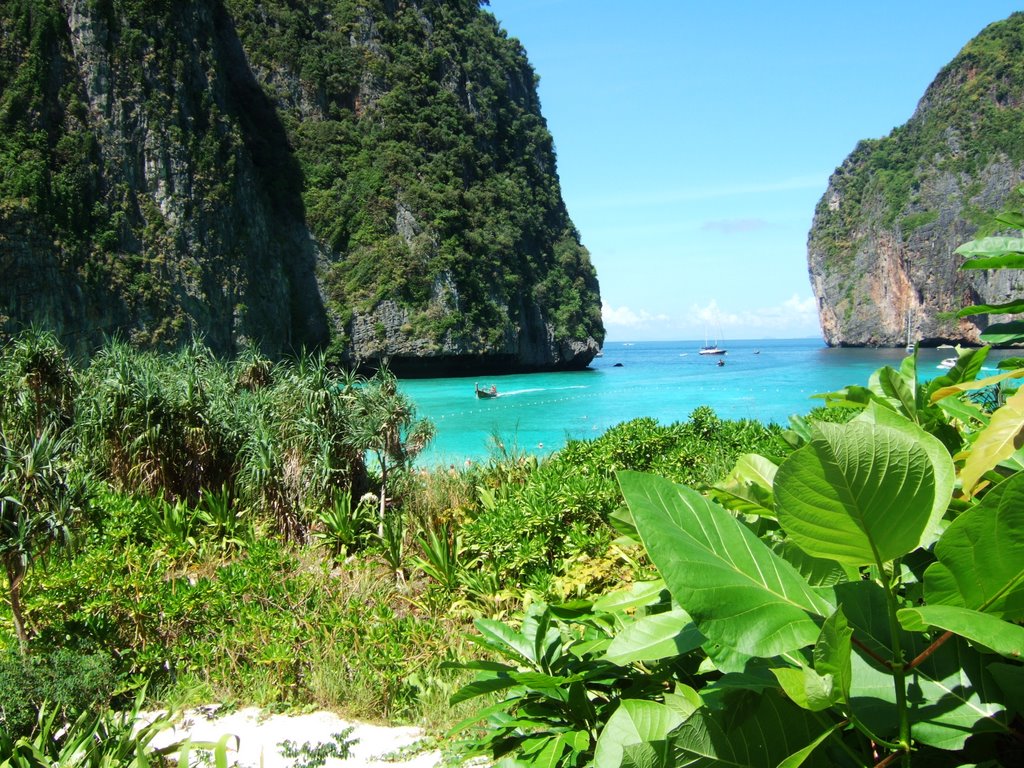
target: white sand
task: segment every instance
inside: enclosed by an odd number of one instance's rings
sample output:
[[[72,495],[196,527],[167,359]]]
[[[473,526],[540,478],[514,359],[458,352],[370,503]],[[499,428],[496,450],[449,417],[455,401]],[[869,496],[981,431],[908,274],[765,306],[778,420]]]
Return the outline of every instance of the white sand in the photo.
[[[219,717],[210,718],[201,711],[188,711],[181,726],[161,732],[154,742],[154,746],[163,746],[190,736],[193,741],[218,741],[226,734],[237,736],[238,740],[231,740],[227,762],[246,768],[289,768],[301,758],[286,758],[280,754],[279,743],[289,740],[299,747],[308,742],[314,747],[321,743],[334,741],[333,736],[351,725],[354,729],[346,740],[357,740],[348,759],[327,758],[324,768],[435,768],[441,764],[441,753],[436,750],[420,753],[406,759],[384,760],[388,756],[418,741],[423,733],[415,727],[389,727],[344,721],[332,713],[322,712],[300,715],[273,715],[260,720],[260,711],[255,708],[247,708]]]

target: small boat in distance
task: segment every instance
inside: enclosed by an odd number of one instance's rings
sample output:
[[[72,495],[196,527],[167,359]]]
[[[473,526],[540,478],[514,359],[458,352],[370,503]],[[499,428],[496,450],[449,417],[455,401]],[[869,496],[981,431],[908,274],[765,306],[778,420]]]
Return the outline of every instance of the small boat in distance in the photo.
[[[489,389],[480,389],[479,384],[475,384],[475,393],[478,398],[485,399],[497,398],[498,394],[496,386],[492,385]]]
[[[951,369],[956,365],[958,361],[958,357],[950,357],[942,360],[937,366],[937,368],[946,370]]]

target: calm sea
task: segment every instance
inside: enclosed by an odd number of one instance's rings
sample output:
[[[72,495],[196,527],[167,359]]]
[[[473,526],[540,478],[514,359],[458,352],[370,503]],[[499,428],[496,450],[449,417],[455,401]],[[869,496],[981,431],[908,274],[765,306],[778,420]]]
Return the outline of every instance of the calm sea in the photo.
[[[820,339],[732,341],[724,358],[698,355],[700,341],[608,343],[588,371],[497,376],[478,380],[481,387],[495,385],[500,393],[497,399],[481,400],[475,396],[473,378],[403,380],[399,387],[415,401],[418,416],[427,417],[437,426],[437,437],[418,464],[455,464],[485,458],[493,452],[495,438],[520,450],[544,455],[563,446],[567,438],[595,438],[615,424],[645,415],[665,424],[685,420],[696,407],[707,404],[724,419],[748,418],[785,424],[792,413],[805,413],[823,402],[811,396],[853,384],[865,385],[871,372],[884,365],[898,366],[905,355],[901,349],[828,349]],[[949,349],[920,350],[919,363],[923,378],[938,374],[937,363],[955,353]],[[988,364],[994,369],[994,360],[1010,353],[992,352]]]

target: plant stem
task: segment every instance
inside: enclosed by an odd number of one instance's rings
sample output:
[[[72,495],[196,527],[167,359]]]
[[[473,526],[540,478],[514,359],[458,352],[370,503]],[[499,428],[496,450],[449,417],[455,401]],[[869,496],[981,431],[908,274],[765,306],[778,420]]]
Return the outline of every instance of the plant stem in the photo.
[[[862,642],[854,635],[851,638],[851,642],[882,665],[886,670],[891,669],[891,662],[873,651],[872,649]]]
[[[906,666],[907,670],[913,669],[928,658],[931,655],[943,644],[953,636],[953,632],[946,631],[932,643]]]
[[[894,680],[895,695],[899,721],[899,742],[905,768],[910,768],[911,732],[908,707],[906,697],[906,671],[900,637],[900,627],[897,616],[897,597],[895,593],[898,580],[899,566],[898,559],[893,561],[891,574],[887,577],[881,559],[876,556],[876,562],[880,576],[884,579],[885,592],[892,644],[893,657],[891,668]],[[887,760],[881,764],[887,764]]]

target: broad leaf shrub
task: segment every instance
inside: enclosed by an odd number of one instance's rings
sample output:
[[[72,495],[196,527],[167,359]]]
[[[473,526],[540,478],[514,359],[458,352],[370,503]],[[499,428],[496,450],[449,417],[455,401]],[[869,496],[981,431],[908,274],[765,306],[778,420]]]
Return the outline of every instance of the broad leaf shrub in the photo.
[[[39,710],[45,702],[51,711],[71,720],[83,711],[100,712],[109,705],[117,685],[113,661],[108,654],[100,653],[83,654],[66,648],[49,654],[26,657],[14,652],[7,652],[0,660],[0,728],[13,738],[30,735],[37,723]]]
[[[602,718],[583,734],[576,719],[558,715],[558,706],[525,705],[540,695],[561,696],[526,652],[527,618],[520,631],[477,623],[484,638],[502,635],[518,651],[507,668],[481,661],[477,680],[460,695],[500,691],[499,702],[480,713],[492,729],[472,743],[472,750],[533,765],[661,766],[726,764],[748,766],[1019,765],[1022,758],[1021,683],[1024,678],[1024,477],[1016,454],[996,455],[986,447],[990,432],[1006,433],[1003,420],[1024,428],[1024,419],[1010,402],[989,418],[976,407],[947,399],[974,387],[973,373],[916,388],[912,357],[901,372],[881,371],[864,390],[846,390],[845,402],[857,401],[859,415],[845,424],[799,422],[793,436],[797,449],[781,461],[746,455],[716,494],[729,508],[687,487],[647,473],[621,471],[616,474],[638,534],[670,595],[670,610],[652,614],[653,601],[630,604],[628,591],[603,599],[631,607],[619,616],[601,659],[623,665],[617,673],[629,680],[645,680],[653,666],[672,669],[661,688],[613,700],[580,673],[577,702],[603,702]],[[977,481],[963,478],[974,450],[989,454]],[[560,622],[556,635],[569,636],[578,615]],[[592,621],[602,617],[595,602],[582,607]],[[963,446],[954,463],[948,444]],[[976,360],[960,358],[966,371]]]
[[[478,481],[478,507],[466,514],[461,532],[467,558],[493,573],[499,582],[551,594],[551,574],[567,575],[583,561],[605,554],[615,533],[606,525],[610,515],[623,501],[613,474],[617,469],[650,470],[703,487],[721,479],[739,455],[753,451],[773,453],[790,450],[781,439],[781,428],[749,421],[722,421],[709,407],[696,408],[688,421],[664,426],[647,417],[619,424],[594,441],[573,440],[552,457],[517,475],[502,461],[485,468]],[[589,587],[608,586],[597,580]]]

